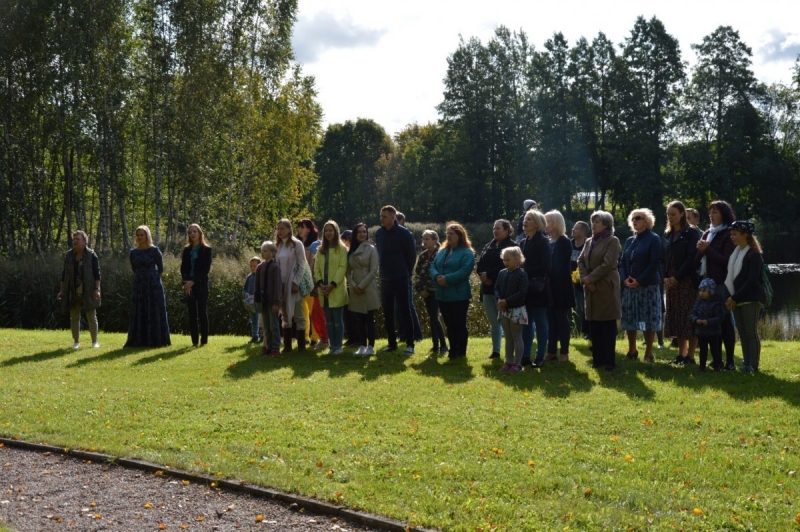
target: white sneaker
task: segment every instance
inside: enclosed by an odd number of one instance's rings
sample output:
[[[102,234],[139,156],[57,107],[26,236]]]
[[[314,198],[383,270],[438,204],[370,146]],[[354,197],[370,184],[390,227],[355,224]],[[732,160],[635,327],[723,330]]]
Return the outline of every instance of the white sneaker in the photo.
[[[415,353],[415,349],[413,346],[409,346],[405,349],[404,353],[406,356],[410,356],[414,354]]]
[[[375,354],[374,347],[372,346],[367,346],[364,350],[362,354],[365,356],[372,356]]]
[[[77,349],[80,348],[80,344],[79,342],[75,342],[72,347],[73,349]]]
[[[358,348],[358,349],[354,354],[354,356],[360,356],[364,355],[364,352],[366,348],[363,346],[362,346]]]
[[[100,346],[101,345],[97,342],[93,342],[92,344],[92,348],[99,348]]]

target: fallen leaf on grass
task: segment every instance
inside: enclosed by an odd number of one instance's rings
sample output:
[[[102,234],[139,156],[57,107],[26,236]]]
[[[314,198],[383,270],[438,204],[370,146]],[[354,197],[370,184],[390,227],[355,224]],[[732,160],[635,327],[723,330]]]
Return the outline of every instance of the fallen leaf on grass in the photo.
[[[188,480],[182,480],[181,483],[183,486],[186,486],[190,484],[190,481]]]
[[[255,521],[258,522],[262,522],[263,520],[263,515],[259,514],[257,516],[256,514]]]
[[[699,508],[694,508],[693,511],[694,514],[699,516],[703,514],[703,511]]]
[[[144,508],[149,509],[151,509],[153,507],[152,503],[148,502],[144,504]]]

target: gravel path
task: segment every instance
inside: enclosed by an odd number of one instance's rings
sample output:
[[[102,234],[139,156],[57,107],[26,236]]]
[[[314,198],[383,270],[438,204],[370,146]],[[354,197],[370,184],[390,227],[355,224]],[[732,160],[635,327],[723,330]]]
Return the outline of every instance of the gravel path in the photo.
[[[205,485],[108,464],[95,463],[56,453],[42,453],[5,447],[0,447],[0,521],[17,532],[78,531],[206,531],[315,531],[364,532],[377,530],[347,522],[339,518],[317,515],[271,500],[209,487]]]

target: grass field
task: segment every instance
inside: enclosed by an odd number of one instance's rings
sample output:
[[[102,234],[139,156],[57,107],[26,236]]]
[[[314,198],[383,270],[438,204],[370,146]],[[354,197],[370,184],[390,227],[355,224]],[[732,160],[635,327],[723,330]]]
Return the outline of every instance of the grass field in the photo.
[[[760,374],[702,373],[695,367],[674,368],[667,364],[676,351],[660,350],[655,366],[621,359],[616,372],[591,370],[586,342],[576,341],[569,363],[549,363],[542,369],[504,376],[486,356],[491,349],[488,339],[471,339],[468,362],[452,364],[446,358],[427,358],[428,341],[421,344],[412,358],[393,353],[368,359],[307,353],[265,359],[244,337],[213,337],[206,348],[192,349],[188,337],[173,336],[174,346],[155,350],[121,349],[125,335],[101,334],[101,348],[72,350],[69,331],[0,330],[0,435],[145,459],[181,468],[233,478],[312,496],[441,530],[800,530],[800,342],[765,342]]]

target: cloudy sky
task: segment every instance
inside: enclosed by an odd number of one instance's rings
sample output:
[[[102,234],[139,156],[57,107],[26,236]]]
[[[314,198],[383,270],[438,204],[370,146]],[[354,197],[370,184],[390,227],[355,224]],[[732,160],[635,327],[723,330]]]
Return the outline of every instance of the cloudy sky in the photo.
[[[789,82],[795,58],[800,54],[800,0],[762,0],[755,2],[737,2],[714,0],[615,0],[608,2],[593,0],[495,0],[487,2],[444,0],[404,0],[396,2],[369,0],[299,0],[299,12],[293,40],[297,61],[303,64],[304,73],[315,76],[326,124],[371,117],[393,135],[408,124],[434,122],[438,117],[435,106],[441,102],[448,57],[457,48],[460,35],[466,40],[474,36],[487,43],[498,25],[525,32],[538,50],[556,32],[561,31],[571,44],[582,36],[590,40],[602,30],[614,43],[620,43],[628,36],[639,14],[649,19],[656,15],[679,42],[685,60],[692,64],[695,56],[691,46],[723,24],[732,26],[753,52],[753,69],[757,78],[765,82]]]

